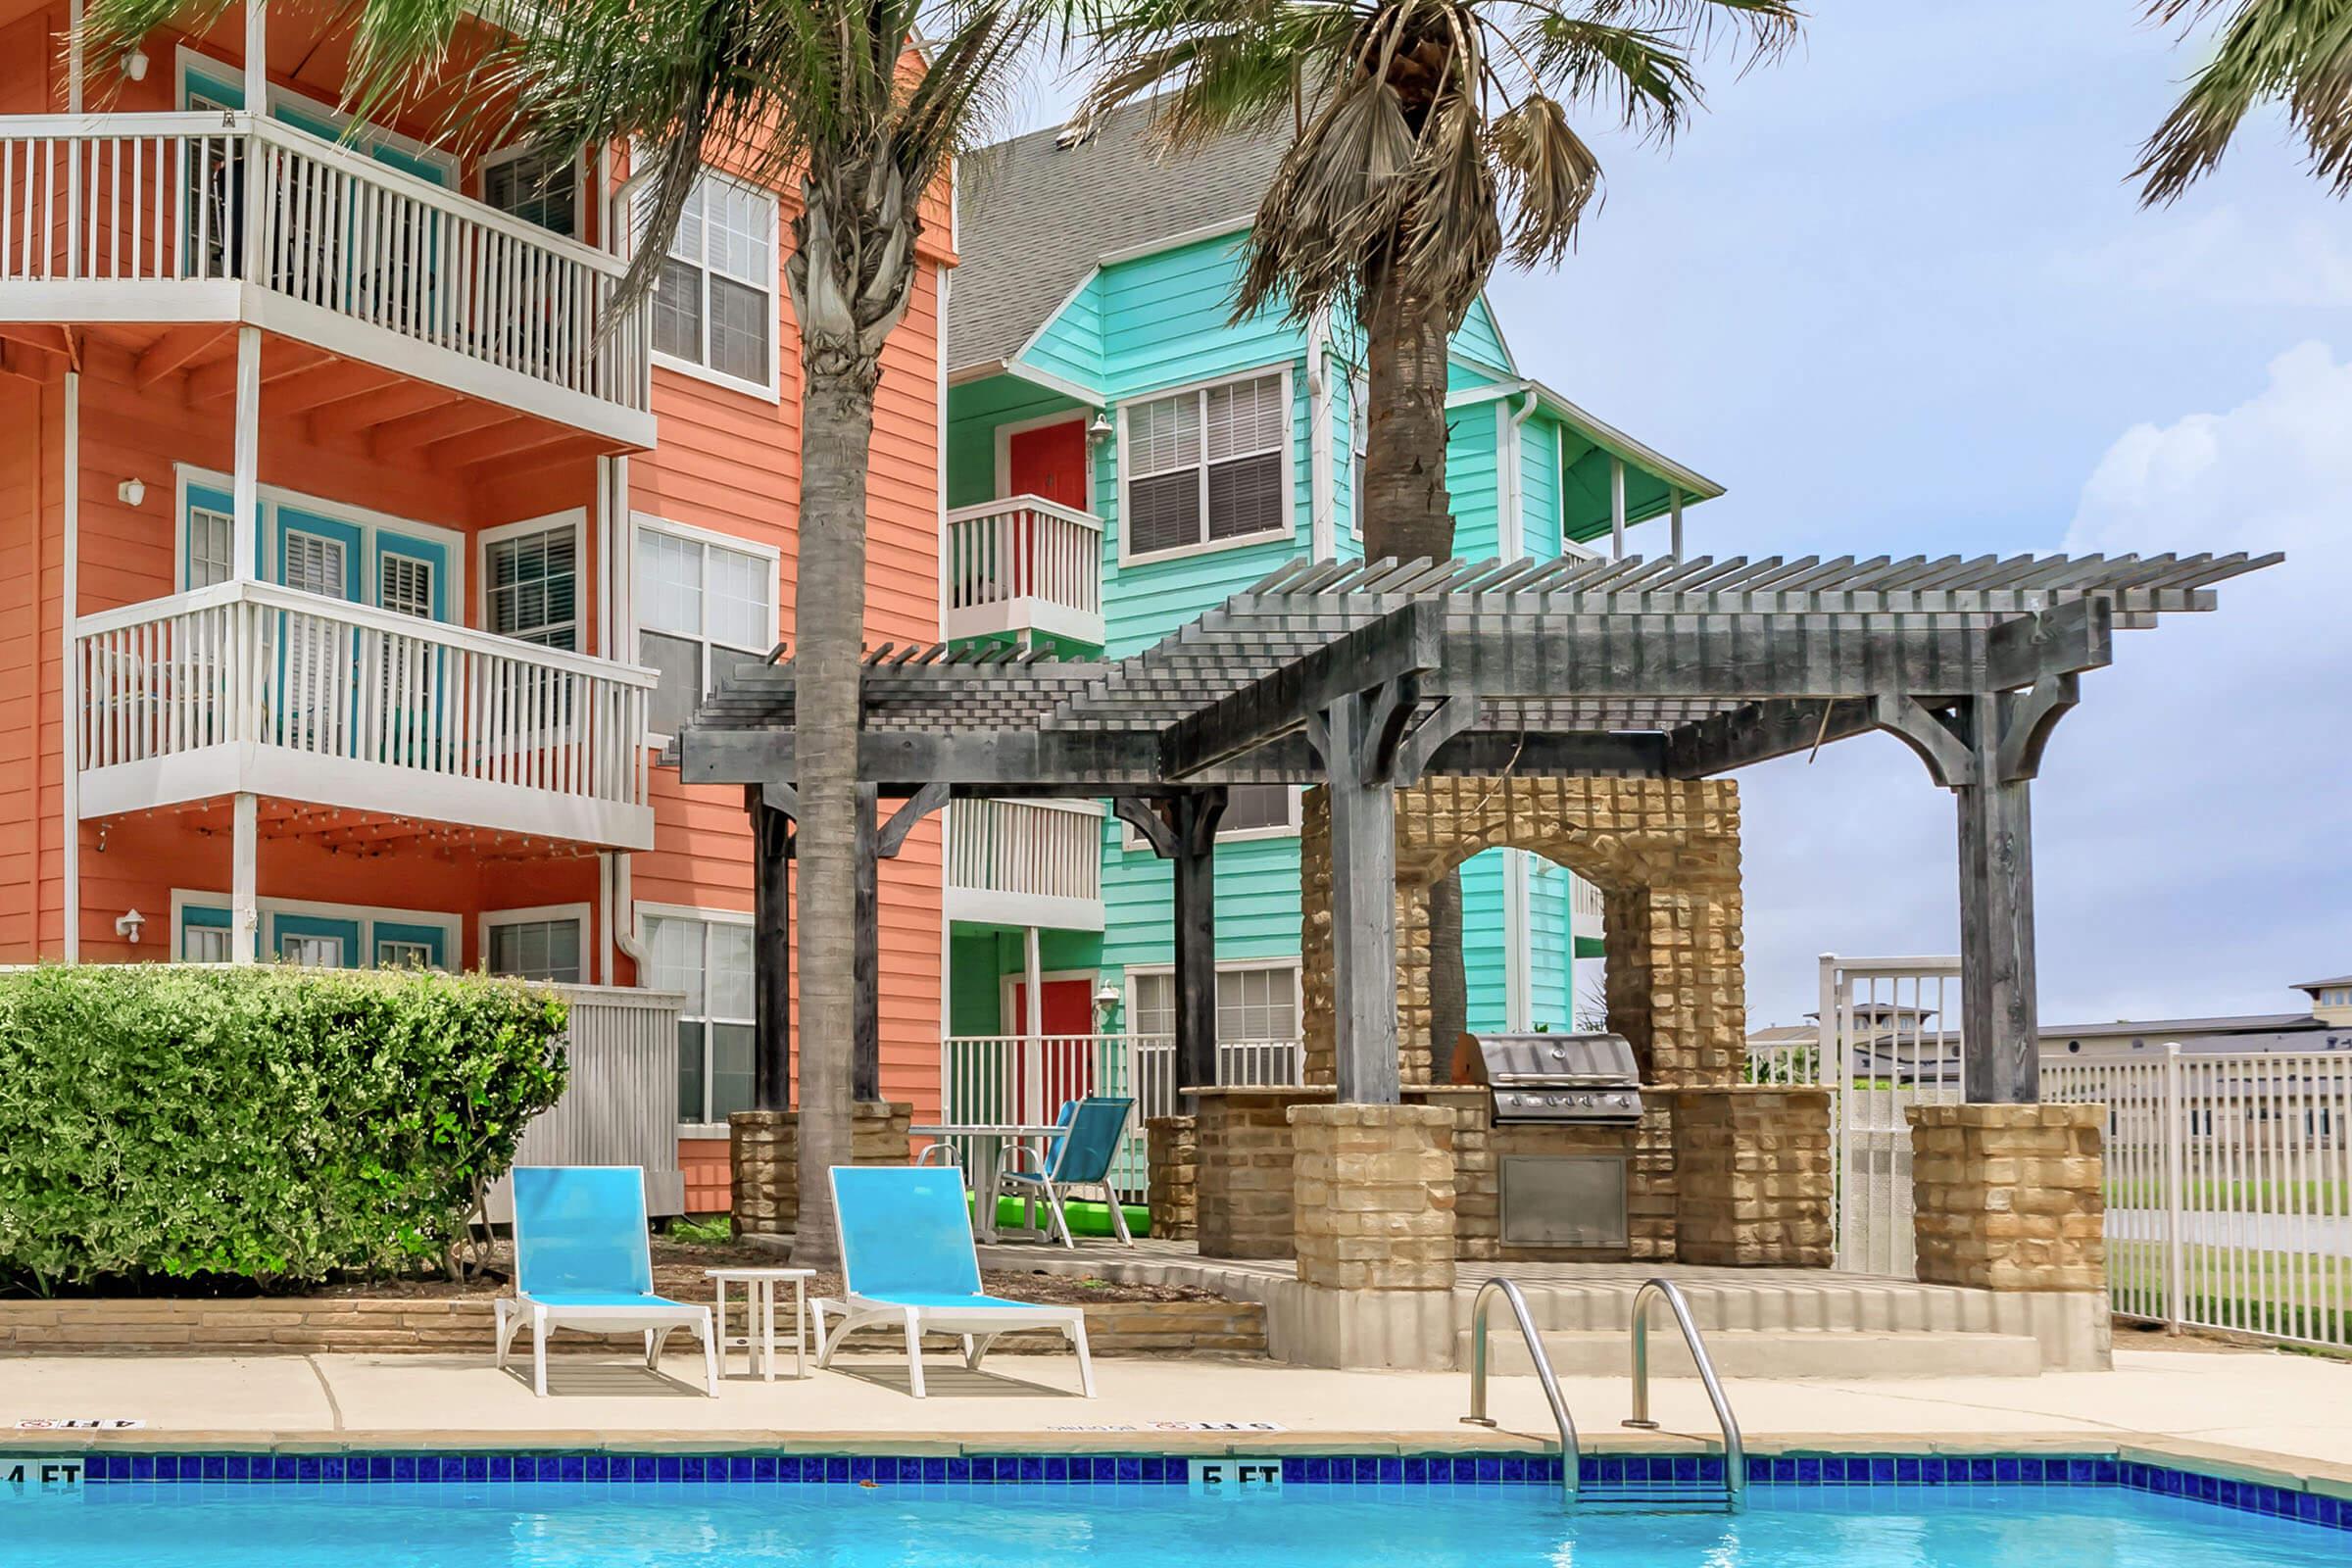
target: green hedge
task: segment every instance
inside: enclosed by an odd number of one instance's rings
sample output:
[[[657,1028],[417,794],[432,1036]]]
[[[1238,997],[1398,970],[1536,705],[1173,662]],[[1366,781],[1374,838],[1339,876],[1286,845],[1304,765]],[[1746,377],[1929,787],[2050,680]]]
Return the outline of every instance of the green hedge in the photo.
[[[522,1124],[555,1102],[565,1082],[564,1004],[547,989],[478,975],[146,965],[50,966],[0,974],[0,1278],[46,1293],[109,1280],[227,1276],[272,1285],[314,1282],[339,1272],[388,1273],[456,1254],[482,1190],[510,1165]]]

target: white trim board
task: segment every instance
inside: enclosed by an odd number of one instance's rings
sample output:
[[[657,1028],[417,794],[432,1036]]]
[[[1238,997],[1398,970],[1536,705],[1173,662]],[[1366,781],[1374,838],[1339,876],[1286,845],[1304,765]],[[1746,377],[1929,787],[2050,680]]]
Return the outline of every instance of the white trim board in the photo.
[[[1122,569],[1263,545],[1278,540],[1296,540],[1298,531],[1296,471],[1298,439],[1295,378],[1296,361],[1286,360],[1129,394],[1115,403],[1115,517],[1104,520],[1117,531],[1116,564]],[[1282,418],[1280,494],[1285,520],[1281,526],[1228,539],[1204,539],[1199,543],[1138,555],[1131,552],[1129,490],[1132,478],[1129,451],[1129,410],[1133,406],[1279,374]],[[1202,471],[1201,527],[1206,530],[1206,428],[1202,432]]]
[[[265,569],[270,564],[273,511],[286,506],[350,525],[362,533],[360,565],[363,603],[378,604],[375,542],[380,530],[406,535],[443,547],[452,577],[447,598],[452,612],[442,624],[482,628],[466,618],[468,585],[466,536],[462,530],[266,483],[257,487],[257,522]],[[186,593],[186,522],[190,488],[195,485],[233,494],[234,475],[182,461],[173,463],[173,594]],[[242,575],[248,564],[231,562],[235,574]],[[276,581],[266,573],[261,580]]]
[[[265,918],[281,913],[355,921],[359,925],[366,961],[355,967],[373,968],[374,927],[378,921],[433,927],[444,932],[446,968],[453,973],[464,969],[463,917],[453,912],[318,901],[260,897],[256,901],[256,912]],[[168,946],[173,949],[172,961],[180,961],[177,955],[185,911],[190,906],[235,910],[232,892],[173,887],[170,892]],[[274,956],[257,935],[257,948],[264,962]]]

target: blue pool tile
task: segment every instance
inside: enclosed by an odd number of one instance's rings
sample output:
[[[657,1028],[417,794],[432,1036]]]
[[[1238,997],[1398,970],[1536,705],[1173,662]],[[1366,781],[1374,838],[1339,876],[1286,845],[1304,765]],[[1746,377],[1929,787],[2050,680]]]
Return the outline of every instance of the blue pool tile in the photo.
[[[1024,1455],[1017,1458],[1015,1479],[1019,1482],[1033,1484],[1042,1482],[1045,1478],[1043,1455]]]
[[[969,1482],[971,1478],[971,1460],[965,1456],[955,1456],[946,1460],[946,1471],[945,1480],[950,1484],[961,1484]]]
[[[602,1484],[612,1479],[612,1457],[603,1453],[591,1453],[584,1456],[582,1478],[585,1482]]]
[[[850,1461],[847,1455],[827,1455],[821,1460],[822,1468],[815,1478],[830,1484],[847,1484],[850,1479]],[[808,1462],[804,1463],[804,1478],[810,1478]]]

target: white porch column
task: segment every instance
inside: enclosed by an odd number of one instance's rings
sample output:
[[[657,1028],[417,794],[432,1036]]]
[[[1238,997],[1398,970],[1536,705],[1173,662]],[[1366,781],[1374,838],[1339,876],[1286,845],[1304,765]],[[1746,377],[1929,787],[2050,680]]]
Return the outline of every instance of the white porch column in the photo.
[[[1678,560],[1684,556],[1684,529],[1683,518],[1684,495],[1680,487],[1671,487],[1669,493],[1670,518],[1670,554]]]
[[[1627,513],[1625,480],[1625,466],[1622,459],[1612,457],[1610,469],[1612,535],[1612,560],[1623,560],[1626,551]]]
[[[1031,925],[1024,928],[1024,1088],[1021,1098],[1023,1111],[1039,1120],[1044,1120],[1045,1081],[1042,1013],[1042,964],[1039,927]]]
[[[261,328],[249,325],[238,327],[234,426],[232,496],[232,577],[246,581],[258,576],[260,534],[258,495],[258,434],[261,360]]]
[[[256,116],[265,116],[268,111],[267,95],[268,85],[266,47],[267,41],[267,0],[246,0],[244,15],[244,46],[243,90],[245,109]]]
[[[231,961],[237,963],[252,963],[258,960],[260,937],[258,917],[258,796],[248,792],[233,796],[232,817]]]

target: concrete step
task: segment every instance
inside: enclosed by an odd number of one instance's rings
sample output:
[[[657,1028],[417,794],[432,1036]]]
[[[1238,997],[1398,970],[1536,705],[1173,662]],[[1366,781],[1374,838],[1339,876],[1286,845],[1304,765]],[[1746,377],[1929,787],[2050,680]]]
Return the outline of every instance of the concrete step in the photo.
[[[1866,1277],[1823,1273],[1797,1282],[1768,1280],[1679,1281],[1695,1321],[1703,1333],[1740,1332],[2033,1333],[2024,1315],[1989,1293]],[[1522,1279],[1521,1289],[1540,1330],[1625,1332],[1640,1282],[1599,1281],[1589,1283]],[[1669,1322],[1665,1307],[1653,1304],[1653,1325]]]
[[[2034,1336],[1988,1333],[1914,1333],[1730,1330],[1703,1333],[1707,1349],[1722,1380],[1809,1378],[1850,1380],[1954,1377],[2037,1377],[2044,1362],[2040,1344]],[[1624,1379],[1630,1370],[1630,1340],[1621,1328],[1607,1331],[1543,1331],[1540,1337],[1556,1376]],[[1648,1347],[1650,1372],[1654,1377],[1691,1378],[1696,1369],[1681,1337],[1670,1325],[1652,1326]],[[1534,1370],[1523,1340],[1514,1327],[1497,1322],[1490,1335],[1490,1369],[1497,1375],[1529,1375]],[[1457,1365],[1470,1365],[1470,1334],[1465,1328],[1457,1339]]]

